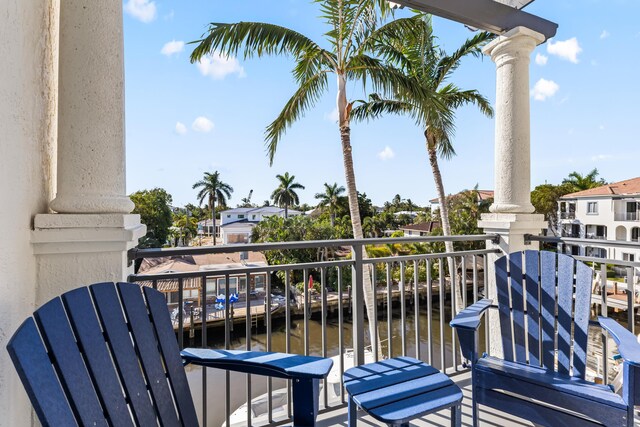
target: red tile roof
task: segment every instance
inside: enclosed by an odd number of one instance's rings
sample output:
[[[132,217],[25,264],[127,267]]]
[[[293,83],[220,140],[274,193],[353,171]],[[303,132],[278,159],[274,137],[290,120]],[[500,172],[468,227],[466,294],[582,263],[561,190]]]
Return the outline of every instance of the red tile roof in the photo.
[[[630,195],[640,195],[640,177],[639,177],[608,184],[598,187],[568,194],[562,197],[563,199],[570,198],[574,198],[596,196]]]

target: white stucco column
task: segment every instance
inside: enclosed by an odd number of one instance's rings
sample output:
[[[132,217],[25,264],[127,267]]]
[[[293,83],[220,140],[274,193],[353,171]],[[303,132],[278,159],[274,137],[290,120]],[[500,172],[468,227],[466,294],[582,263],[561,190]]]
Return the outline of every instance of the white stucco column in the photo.
[[[533,214],[535,209],[530,200],[531,183],[530,176],[530,117],[529,74],[530,56],[535,47],[545,40],[543,35],[524,27],[517,27],[494,40],[484,48],[483,52],[491,57],[495,63],[497,79],[496,84],[495,121],[495,183],[494,202],[490,209],[491,213],[482,215],[479,225],[485,233],[498,234],[500,238],[498,243],[488,243],[488,248],[499,248],[502,253],[488,256],[489,270],[486,294],[496,302],[495,271],[493,267],[495,260],[503,254],[528,249],[538,249],[538,243],[525,244],[525,234],[539,234],[547,225],[543,215]],[[496,310],[489,310],[489,323],[497,327],[490,327],[490,354],[501,355],[502,351],[498,316]]]
[[[124,58],[122,0],[60,0],[57,181],[57,194],[49,207],[58,213],[36,215],[31,240],[37,260],[38,285],[35,297],[36,306],[74,287],[104,281],[123,281],[133,270],[127,258],[127,251],[135,246],[147,230],[140,222],[139,215],[129,214],[135,206],[126,195],[125,179]]]
[[[124,58],[122,10],[122,0],[104,0],[88,2],[84,0],[60,0],[59,98],[57,189],[56,197],[50,204],[51,209],[60,213],[130,213],[135,206],[126,195],[125,182]]]
[[[530,201],[530,115],[529,76],[530,55],[534,48],[544,40],[544,36],[525,27],[517,27],[496,39],[484,48],[484,53],[491,56],[496,65],[497,79],[495,109],[496,113],[495,140],[495,184],[494,202],[490,209],[493,213],[533,213],[534,208]]]

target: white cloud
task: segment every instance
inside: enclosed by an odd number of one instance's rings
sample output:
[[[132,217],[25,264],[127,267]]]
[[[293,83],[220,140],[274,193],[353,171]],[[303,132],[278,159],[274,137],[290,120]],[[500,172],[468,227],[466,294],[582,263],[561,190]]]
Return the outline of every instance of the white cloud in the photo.
[[[606,127],[602,124],[600,125],[599,126],[599,130],[604,130],[605,128]]]
[[[135,18],[145,23],[148,23],[152,21],[156,18],[156,5],[154,1],[146,0],[128,0],[124,7],[124,11],[126,12]]]
[[[543,101],[555,95],[555,94],[559,89],[559,85],[552,80],[548,80],[541,78],[534,86],[534,87],[531,91],[531,95],[534,99],[539,101]]]
[[[184,48],[185,43],[182,41],[177,41],[173,40],[173,41],[168,42],[162,47],[161,52],[163,55],[170,56],[181,52],[185,49]]]
[[[601,155],[596,155],[591,157],[591,160],[595,162],[596,161],[608,160],[613,158],[613,156],[611,155],[599,154]]]
[[[192,128],[194,131],[206,133],[210,132],[214,128],[214,124],[212,121],[207,118],[203,116],[198,116],[194,121],[192,125]]]
[[[180,135],[183,135],[187,133],[187,129],[185,125],[183,123],[179,122],[177,122],[175,126],[175,132]]]
[[[385,148],[380,152],[376,155],[382,160],[385,161],[391,159],[395,157],[395,153],[393,151],[389,146],[385,146]]]
[[[603,30],[601,34],[600,35],[600,39],[605,39],[609,37],[610,35],[610,34],[607,30]]]
[[[337,122],[339,119],[339,114],[336,106],[331,112],[327,113],[324,114],[324,119],[329,121],[332,122]]]
[[[199,70],[205,76],[209,76],[216,80],[224,79],[228,75],[233,74],[237,74],[238,77],[242,78],[246,76],[244,69],[235,57],[224,57],[217,52],[213,54],[205,56],[199,61],[197,65]]]
[[[573,36],[573,38],[563,41],[559,41],[554,43],[551,39],[547,44],[547,50],[549,54],[555,55],[561,58],[569,61],[573,63],[579,63],[577,56],[583,50],[579,45],[577,38]]]
[[[548,61],[548,57],[539,53],[537,53],[535,59],[536,64],[542,66],[546,65]]]

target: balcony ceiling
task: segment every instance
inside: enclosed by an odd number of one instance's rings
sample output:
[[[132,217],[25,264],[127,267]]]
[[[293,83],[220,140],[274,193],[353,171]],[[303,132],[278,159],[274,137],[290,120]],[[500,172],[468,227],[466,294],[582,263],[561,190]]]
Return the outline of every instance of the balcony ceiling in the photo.
[[[503,34],[514,28],[521,26],[526,27],[544,35],[546,39],[552,38],[556,33],[558,25],[535,15],[525,12],[521,9],[535,0],[393,0],[393,2],[403,6],[419,10],[448,19],[462,23],[468,26],[498,34]]]

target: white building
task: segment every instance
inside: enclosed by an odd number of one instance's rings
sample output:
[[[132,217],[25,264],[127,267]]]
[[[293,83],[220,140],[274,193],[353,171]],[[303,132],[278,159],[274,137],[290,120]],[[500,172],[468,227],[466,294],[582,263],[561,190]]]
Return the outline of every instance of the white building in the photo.
[[[558,234],[563,237],[611,240],[633,242],[640,242],[640,177],[639,177],[569,194],[560,198],[558,217]],[[603,249],[592,246],[574,245],[567,245],[567,252],[575,255],[603,257],[627,261],[635,261],[640,259],[640,249],[616,248]]]
[[[265,206],[256,208],[236,208],[220,212],[220,235],[224,244],[245,243],[249,243],[253,228],[261,221],[272,216],[285,217],[285,209],[273,206]],[[288,208],[288,216],[297,216],[302,214],[302,212]]]

